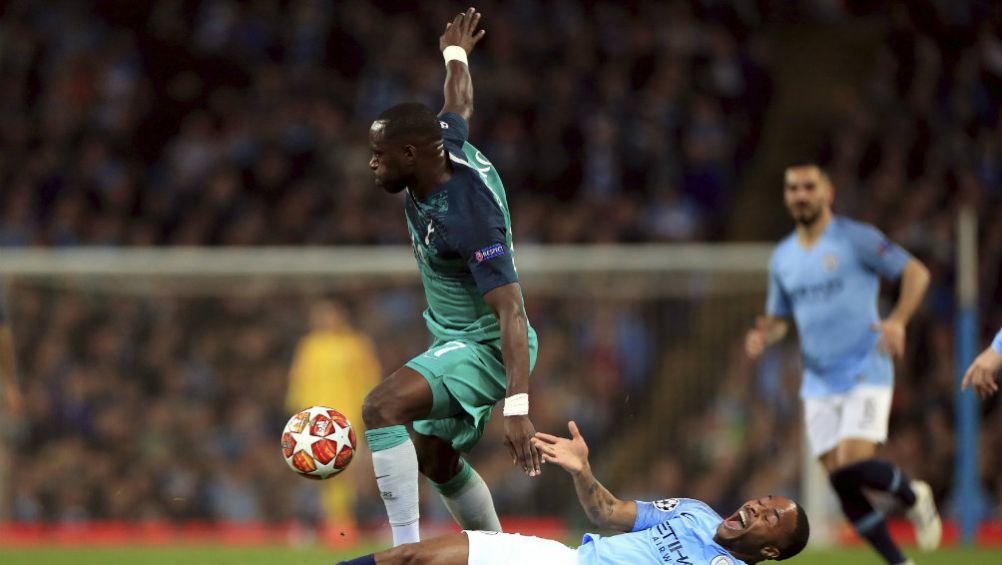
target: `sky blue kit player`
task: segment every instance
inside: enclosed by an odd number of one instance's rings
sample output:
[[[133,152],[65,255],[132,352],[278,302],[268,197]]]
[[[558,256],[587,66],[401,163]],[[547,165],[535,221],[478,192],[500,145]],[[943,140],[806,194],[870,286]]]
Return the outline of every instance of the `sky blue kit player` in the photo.
[[[803,359],[804,373],[800,393],[803,398],[845,393],[858,384],[893,386],[893,367],[891,358],[877,348],[880,334],[873,329],[880,321],[877,305],[881,277],[895,281],[912,258],[908,252],[890,241],[874,227],[835,215],[812,248],[803,248],[796,233],[789,235],[777,247],[769,264],[769,286],[766,312],[769,317],[793,318],[798,329]]]
[[[570,439],[538,432],[533,440],[546,462],[558,465],[571,475],[579,501],[594,526],[626,533],[609,536],[586,534],[581,545],[575,549],[555,540],[497,532],[469,531],[397,547],[379,554],[363,556],[338,565],[376,565],[402,565],[416,563],[448,565],[744,565],[769,560],[785,560],[798,554],[808,542],[810,526],[804,510],[792,500],[779,496],[769,496],[747,501],[726,520],[698,499],[672,498],[649,502],[626,501],[616,498],[593,476],[588,459],[588,448],[575,423],[569,422]]]
[[[685,498],[672,498],[651,502],[635,502],[637,517],[631,532],[607,537],[589,533],[585,535],[578,549],[578,564],[583,565],[611,565],[617,563],[698,564],[709,563],[742,565],[744,561],[738,560],[714,540],[718,527],[725,521],[706,504],[698,500]]]
[[[876,458],[877,445],[886,442],[893,390],[894,372],[892,357],[901,357],[905,344],[905,327],[921,303],[930,278],[927,267],[872,226],[833,214],[834,188],[827,173],[814,163],[789,166],[784,175],[784,202],[796,226],[795,231],[779,243],[770,261],[766,312],[747,333],[744,346],[749,357],[757,360],[765,348],[781,340],[788,333],[790,317],[797,326],[803,363],[802,396],[807,437],[813,454],[824,466],[844,512],[856,530],[891,565],[910,563],[890,537],[883,514],[872,506],[864,493],[864,488],[888,492],[905,508],[914,525],[919,548],[928,551],[938,547],[943,530],[928,483],[910,480],[892,463]],[[901,281],[898,300],[888,316],[881,318],[877,305],[881,278]]]

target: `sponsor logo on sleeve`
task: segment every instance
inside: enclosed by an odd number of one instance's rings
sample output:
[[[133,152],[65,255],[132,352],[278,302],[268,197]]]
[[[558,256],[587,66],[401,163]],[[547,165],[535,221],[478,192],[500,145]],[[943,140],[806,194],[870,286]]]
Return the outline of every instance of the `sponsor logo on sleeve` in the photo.
[[[892,245],[891,241],[884,239],[878,246],[876,251],[879,256],[884,256],[890,249]]]
[[[504,244],[498,243],[481,249],[474,252],[474,258],[478,264],[490,260],[503,255],[507,252]]]
[[[676,498],[672,498],[670,499],[664,499],[658,500],[653,503],[655,507],[659,510],[666,512],[672,511],[680,504],[680,500]]]

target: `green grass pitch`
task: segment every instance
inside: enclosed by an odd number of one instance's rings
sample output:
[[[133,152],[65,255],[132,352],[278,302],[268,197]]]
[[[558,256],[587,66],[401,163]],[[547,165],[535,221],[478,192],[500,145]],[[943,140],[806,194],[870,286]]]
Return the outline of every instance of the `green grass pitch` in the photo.
[[[250,565],[333,565],[341,559],[357,556],[364,549],[350,552],[315,549],[302,550],[285,547],[247,548],[199,547],[187,547],[165,548],[128,548],[0,549],[0,562],[4,565]],[[917,554],[909,552],[918,565],[1002,565],[1002,549],[949,549],[930,554]],[[873,553],[864,549],[844,549],[820,552],[810,552],[783,563],[794,565],[882,565]]]

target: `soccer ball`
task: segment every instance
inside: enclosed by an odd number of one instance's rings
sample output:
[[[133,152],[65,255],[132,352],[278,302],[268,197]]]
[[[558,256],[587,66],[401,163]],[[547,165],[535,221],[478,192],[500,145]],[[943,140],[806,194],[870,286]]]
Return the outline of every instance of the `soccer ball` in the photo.
[[[310,479],[326,479],[338,474],[346,468],[352,459],[356,448],[356,438],[351,424],[343,414],[331,408],[315,406],[303,410],[292,416],[284,428],[281,440],[282,452],[286,463],[296,472]]]

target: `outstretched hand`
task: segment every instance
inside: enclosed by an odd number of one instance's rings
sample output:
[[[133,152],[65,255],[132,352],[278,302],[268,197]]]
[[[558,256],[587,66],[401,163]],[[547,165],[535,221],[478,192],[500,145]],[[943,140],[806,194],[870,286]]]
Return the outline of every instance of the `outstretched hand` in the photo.
[[[972,386],[979,398],[985,399],[998,392],[997,376],[1002,364],[1002,357],[992,347],[988,347],[974,360],[966,372],[962,382],[962,391]]]
[[[440,37],[440,51],[451,45],[459,46],[468,53],[472,51],[473,47],[483,38],[486,32],[482,29],[477,32],[476,28],[482,15],[471,6],[464,12],[458,14],[451,22],[447,23],[444,33]]]
[[[588,464],[588,448],[574,421],[568,421],[568,428],[571,438],[569,439],[537,432],[531,443],[542,453],[544,461],[558,464],[570,474],[575,475],[581,472]]]

